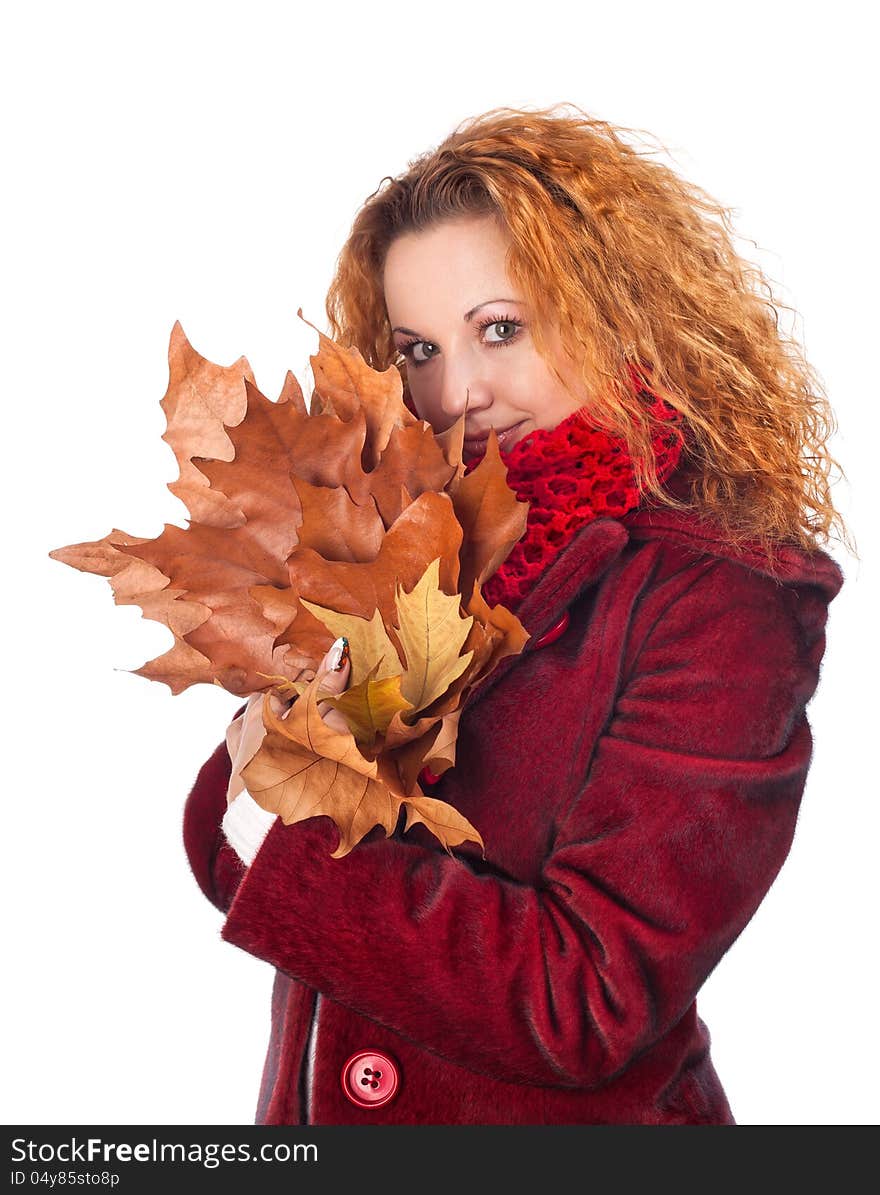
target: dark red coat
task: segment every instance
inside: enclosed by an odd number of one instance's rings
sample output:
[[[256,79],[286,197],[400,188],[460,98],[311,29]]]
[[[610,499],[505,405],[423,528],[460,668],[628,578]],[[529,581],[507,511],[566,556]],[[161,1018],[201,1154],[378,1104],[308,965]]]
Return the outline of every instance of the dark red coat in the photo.
[[[194,873],[205,894],[226,914],[222,937],[276,967],[270,1042],[256,1116],[257,1124],[735,1124],[709,1054],[709,1035],[694,1002],[701,986],[752,916],[788,854],[813,747],[805,709],[818,683],[828,604],[844,582],[840,568],[827,554],[785,549],[774,580],[757,554],[734,560],[712,527],[690,515],[645,509],[588,523],[542,576],[517,613],[535,637],[516,657],[508,657],[471,695],[460,721],[457,763],[432,790],[468,817],[485,838],[486,862],[471,843],[448,855],[421,825],[387,839],[377,827],[343,859],[332,859],[339,832],[326,816],[287,827],[277,819],[247,874],[220,829],[230,762],[224,741],[203,766],[185,805],[184,839]],[[359,1107],[343,1091],[340,1072],[357,1051],[376,1051],[390,1059],[399,1084],[388,1103]],[[313,1069],[307,1066],[306,1044],[318,993],[320,997]],[[566,632],[546,647],[535,643],[568,610]]]

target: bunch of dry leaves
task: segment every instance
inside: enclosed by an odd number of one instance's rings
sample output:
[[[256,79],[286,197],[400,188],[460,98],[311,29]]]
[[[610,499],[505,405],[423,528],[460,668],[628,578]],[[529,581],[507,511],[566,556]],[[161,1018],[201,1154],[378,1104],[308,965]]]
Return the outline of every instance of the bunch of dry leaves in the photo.
[[[134,604],[173,632],[173,647],[133,672],[168,685],[174,695],[197,683],[213,683],[241,697],[260,691],[295,701],[282,719],[263,701],[264,740],[241,776],[257,803],[289,823],[327,813],[341,830],[336,856],[347,854],[375,824],[392,834],[404,805],[407,825],[423,822],[447,849],[468,839],[484,846],[478,831],[450,805],[424,793],[418,779],[424,766],[439,776],[454,763],[458,721],[466,694],[506,656],[521,651],[529,635],[511,611],[485,603],[479,587],[497,570],[525,530],[528,508],[508,486],[494,431],[478,467],[466,473],[462,458],[464,416],[439,436],[404,405],[398,369],[372,370],[355,348],[343,348],[319,332],[319,351],[310,357],[315,383],[309,407],[289,370],[277,402],[259,392],[245,357],[224,368],[197,354],[177,321],[169,339],[169,386],[161,402],[168,423],[163,437],[176,455],[180,477],[168,487],[190,511],[187,529],[168,524],[155,540],[112,530],[101,539],[54,549],[51,558],[109,579],[116,604]],[[321,688],[315,669],[333,640],[344,634],[352,647],[349,687],[335,698]],[[316,705],[326,699],[343,715],[349,729],[342,734],[322,721]]]

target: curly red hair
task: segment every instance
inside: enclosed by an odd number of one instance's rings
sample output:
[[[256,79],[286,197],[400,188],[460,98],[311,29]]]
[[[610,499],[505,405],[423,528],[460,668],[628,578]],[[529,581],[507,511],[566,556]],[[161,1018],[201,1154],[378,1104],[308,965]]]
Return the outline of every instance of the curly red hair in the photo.
[[[718,523],[733,546],[756,540],[772,557],[775,545],[789,541],[812,551],[827,541],[834,525],[850,548],[848,532],[830,497],[830,466],[843,472],[826,447],[837,423],[820,381],[797,342],[779,331],[779,303],[762,271],[736,254],[730,212],[703,191],[624,139],[634,132],[591,117],[573,104],[541,109],[498,108],[463,122],[437,147],[418,157],[396,178],[385,177],[357,214],[327,294],[326,311],[334,340],[357,349],[375,370],[397,365],[406,387],[406,364],[394,346],[381,283],[385,256],[394,238],[458,216],[493,215],[509,236],[507,272],[531,308],[530,326],[535,347],[562,381],[548,354],[546,330],[554,324],[583,384],[585,417],[623,438],[639,470],[639,486],[662,504],[695,509]],[[651,390],[681,413],[688,461],[696,468],[688,500],[681,504],[658,483],[650,444],[655,416],[630,380],[632,368],[648,379]]]

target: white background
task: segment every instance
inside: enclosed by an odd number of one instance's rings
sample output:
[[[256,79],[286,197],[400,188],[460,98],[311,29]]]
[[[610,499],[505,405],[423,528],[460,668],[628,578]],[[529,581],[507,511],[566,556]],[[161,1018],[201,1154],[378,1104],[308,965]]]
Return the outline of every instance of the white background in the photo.
[[[867,5],[638,3],[381,4],[331,7],[272,3],[100,3],[7,5],[0,34],[2,110],[4,604],[6,687],[3,806],[3,1121],[21,1124],[252,1124],[269,1024],[270,966],[219,940],[221,917],[196,888],[181,843],[181,808],[198,769],[222,737],[239,699],[203,684],[173,699],[166,687],[127,673],[170,647],[170,633],[132,607],[115,607],[108,581],[48,559],[49,549],[102,536],[113,527],[151,538],[187,514],[165,486],[178,475],[163,435],[168,339],[176,318],[200,353],[224,366],[245,354],[263,391],[275,398],[290,367],[309,393],[308,358],[318,339],[296,316],[297,307],[323,330],[325,289],[357,208],[379,184],[470,116],[499,105],[540,106],[568,100],[615,124],[648,130],[668,147],[674,167],[731,207],[748,252],[772,277],[833,400],[839,426],[831,448],[847,473],[833,492],[858,541],[862,564],[831,542],[848,580],[831,608],[821,686],[810,707],[815,752],[791,856],[757,915],[708,981],[697,1004],[712,1033],[714,1060],[739,1124],[852,1124],[877,1122],[877,865],[876,700],[868,679],[876,675],[877,527],[867,508],[877,442],[875,121]]]

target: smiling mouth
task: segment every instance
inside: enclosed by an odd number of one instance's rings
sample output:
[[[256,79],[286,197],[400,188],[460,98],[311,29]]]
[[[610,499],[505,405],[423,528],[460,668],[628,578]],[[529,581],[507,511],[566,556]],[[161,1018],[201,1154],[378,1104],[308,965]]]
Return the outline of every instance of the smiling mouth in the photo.
[[[489,431],[477,438],[464,437],[464,450],[466,454],[471,456],[481,454],[485,451],[489,436]],[[495,428],[499,450],[504,450],[509,447],[517,431],[526,420],[522,421],[500,432]]]

